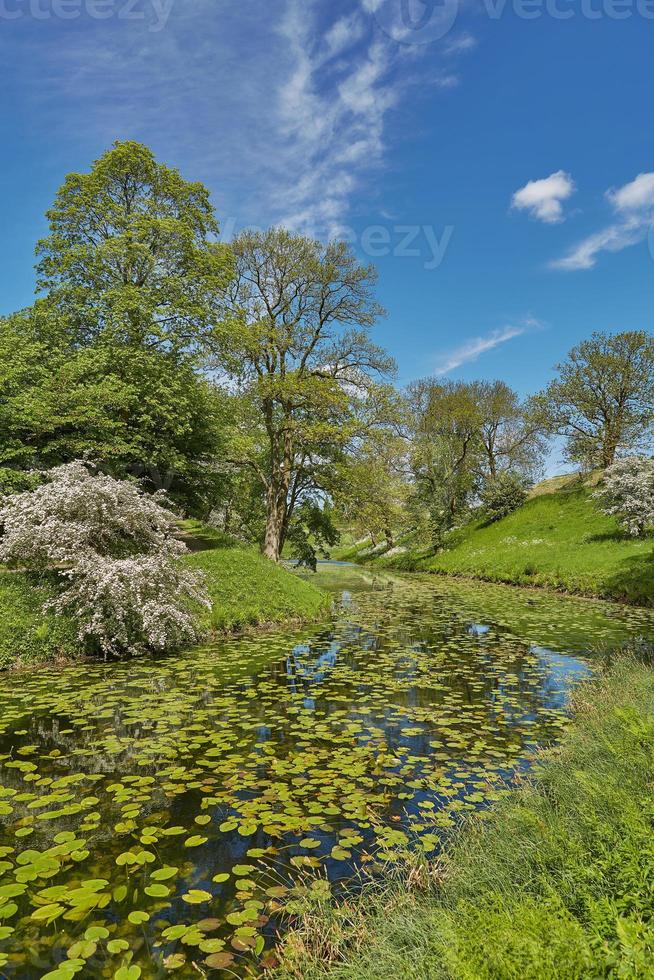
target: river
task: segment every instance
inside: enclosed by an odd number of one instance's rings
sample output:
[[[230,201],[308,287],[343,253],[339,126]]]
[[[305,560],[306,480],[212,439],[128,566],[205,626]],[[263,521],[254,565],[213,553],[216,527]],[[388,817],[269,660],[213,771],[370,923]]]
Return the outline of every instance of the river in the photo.
[[[266,955],[298,899],[335,895],[398,859],[407,848],[434,856],[446,834],[469,812],[492,805],[533,762],[535,752],[560,738],[572,690],[608,652],[635,638],[654,639],[654,616],[647,611],[508,588],[425,577],[379,575],[346,566],[321,566],[317,580],[335,595],[334,617],[317,626],[225,640],[173,656],[0,676],[0,974],[19,978],[136,977],[244,975]]]

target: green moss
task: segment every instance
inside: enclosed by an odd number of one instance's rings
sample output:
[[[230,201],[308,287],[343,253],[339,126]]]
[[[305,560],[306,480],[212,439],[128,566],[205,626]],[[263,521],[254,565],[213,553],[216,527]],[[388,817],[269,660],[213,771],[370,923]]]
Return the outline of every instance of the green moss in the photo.
[[[584,980],[591,977],[651,978],[654,949],[652,881],[654,877],[652,778],[654,774],[654,670],[630,661],[620,661],[609,675],[595,680],[578,696],[577,712],[560,749],[545,754],[532,778],[489,811],[475,817],[454,836],[439,866],[414,871],[405,881],[365,892],[358,901],[322,909],[288,940],[282,977],[321,978],[327,976],[344,980],[388,980],[399,977],[432,980]]]
[[[579,488],[536,496],[507,518],[489,526],[478,520],[450,534],[446,541],[444,550],[438,554],[409,550],[404,554],[376,560],[381,566],[473,577],[490,581],[555,588],[583,595],[593,595],[649,606],[654,605],[654,539],[633,539],[622,532],[614,519],[600,513],[592,499],[592,489]]]

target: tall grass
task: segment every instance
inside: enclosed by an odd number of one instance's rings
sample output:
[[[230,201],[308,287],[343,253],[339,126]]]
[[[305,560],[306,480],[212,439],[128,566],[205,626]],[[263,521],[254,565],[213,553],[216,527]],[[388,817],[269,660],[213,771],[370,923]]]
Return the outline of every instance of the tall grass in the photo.
[[[654,969],[654,670],[630,657],[615,662],[607,673],[581,689],[575,704],[575,716],[560,748],[544,753],[531,776],[495,808],[470,820],[454,837],[438,864],[412,870],[401,882],[390,882],[340,906],[328,905],[311,910],[285,943],[280,978],[364,980],[590,980],[594,978],[653,978]]]

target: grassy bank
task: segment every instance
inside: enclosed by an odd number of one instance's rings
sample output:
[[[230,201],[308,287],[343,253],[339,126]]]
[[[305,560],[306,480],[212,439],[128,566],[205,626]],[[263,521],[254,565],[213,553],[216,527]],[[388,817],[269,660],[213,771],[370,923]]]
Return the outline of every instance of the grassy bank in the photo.
[[[600,513],[592,499],[592,488],[580,486],[535,496],[516,512],[503,520],[490,525],[479,519],[449,534],[442,550],[437,554],[409,546],[405,553],[372,558],[373,563],[398,570],[421,571],[479,578],[489,581],[554,588],[582,595],[596,596],[648,606],[654,605],[654,538],[633,539],[621,531],[615,520]],[[349,552],[349,559],[367,561],[371,558],[358,548]]]
[[[331,604],[330,598],[312,583],[263,558],[255,548],[224,547],[195,554],[184,560],[204,572],[213,608],[206,623],[214,632],[238,630],[248,626],[281,624],[286,622],[314,620],[327,613]]]
[[[370,891],[340,908],[329,905],[315,908],[286,943],[280,977],[310,980],[493,980],[588,980],[592,978],[650,978],[654,976],[654,807],[652,789],[654,774],[654,670],[622,660],[605,676],[590,683],[578,696],[575,717],[560,749],[544,754],[534,775],[484,816],[474,818],[455,835],[439,865],[416,871],[405,882]]]
[[[211,633],[235,631],[248,626],[280,624],[293,621],[312,620],[326,614],[330,606],[329,597],[311,583],[264,559],[255,548],[236,546],[229,539],[189,522],[186,527],[188,544],[194,551],[182,560],[204,572],[213,607],[212,613],[206,615],[204,624]],[[54,593],[53,585],[46,579],[0,571],[0,670],[75,658],[81,651],[74,624],[70,618],[43,614],[42,606]]]

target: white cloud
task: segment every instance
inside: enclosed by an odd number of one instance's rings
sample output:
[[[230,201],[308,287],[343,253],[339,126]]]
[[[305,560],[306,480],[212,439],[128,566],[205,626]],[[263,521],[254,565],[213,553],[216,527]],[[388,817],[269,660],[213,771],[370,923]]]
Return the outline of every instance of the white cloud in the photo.
[[[513,195],[511,207],[518,210],[526,210],[534,217],[546,223],[558,223],[564,220],[563,203],[572,196],[576,188],[572,176],[561,169],[546,178],[530,181]]]
[[[622,212],[629,212],[640,211],[644,209],[654,208],[654,172],[640,174],[631,182],[616,190],[612,190],[607,193],[608,198],[616,209]]]
[[[481,355],[494,349],[541,326],[539,322],[530,316],[520,324],[507,326],[494,330],[486,335],[472,338],[453,350],[442,354],[438,360],[435,372],[437,376],[445,375],[468,363],[475,362]]]
[[[585,238],[575,246],[565,255],[551,264],[553,268],[569,271],[592,269],[596,264],[598,256],[603,252],[617,252],[643,241],[654,223],[654,172],[639,174],[634,180],[619,188],[609,190],[605,196],[615,211],[615,219],[613,223]]]

